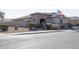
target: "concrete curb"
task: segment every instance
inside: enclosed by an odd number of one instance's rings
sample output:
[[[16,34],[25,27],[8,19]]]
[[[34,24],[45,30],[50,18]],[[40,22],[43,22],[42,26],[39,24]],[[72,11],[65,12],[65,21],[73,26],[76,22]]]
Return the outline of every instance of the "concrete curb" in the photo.
[[[44,30],[42,31],[35,31],[23,32],[15,33],[11,33],[11,35],[26,35],[33,34],[37,34],[48,33],[56,32],[60,32],[64,30]]]

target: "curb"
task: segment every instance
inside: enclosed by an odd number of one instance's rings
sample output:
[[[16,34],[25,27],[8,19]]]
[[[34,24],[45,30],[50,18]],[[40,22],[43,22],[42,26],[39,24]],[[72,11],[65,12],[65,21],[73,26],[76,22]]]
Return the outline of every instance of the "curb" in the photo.
[[[15,33],[11,33],[11,35],[25,35],[34,34],[38,34],[47,33],[58,32],[62,32],[64,30],[46,30],[44,31],[36,31],[24,32]]]

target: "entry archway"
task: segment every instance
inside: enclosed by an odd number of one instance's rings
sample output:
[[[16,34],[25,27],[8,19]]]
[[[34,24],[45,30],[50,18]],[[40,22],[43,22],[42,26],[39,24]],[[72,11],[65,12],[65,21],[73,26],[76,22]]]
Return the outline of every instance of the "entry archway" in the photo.
[[[42,18],[40,19],[40,23],[45,22],[46,22],[46,19]]]
[[[46,30],[46,19],[42,18],[40,20],[40,27],[44,30]]]

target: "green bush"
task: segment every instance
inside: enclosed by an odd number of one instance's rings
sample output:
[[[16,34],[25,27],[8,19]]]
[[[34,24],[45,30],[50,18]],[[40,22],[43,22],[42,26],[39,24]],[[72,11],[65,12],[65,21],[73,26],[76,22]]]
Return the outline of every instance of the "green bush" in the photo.
[[[4,30],[2,31],[7,31],[8,29],[8,25],[0,25],[0,29]]]
[[[28,24],[29,30],[36,30],[37,23],[35,22],[31,22]]]

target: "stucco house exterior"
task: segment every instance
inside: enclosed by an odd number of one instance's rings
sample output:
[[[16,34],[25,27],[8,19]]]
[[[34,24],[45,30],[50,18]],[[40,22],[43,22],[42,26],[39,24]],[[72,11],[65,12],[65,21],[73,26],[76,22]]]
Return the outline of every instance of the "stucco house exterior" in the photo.
[[[17,26],[24,27],[28,27],[28,23],[31,22],[35,22],[39,24],[40,24],[41,21],[44,21],[48,23],[55,24],[65,24],[65,25],[70,22],[74,23],[72,22],[79,23],[79,18],[70,18],[65,16],[61,11],[56,11],[58,12],[50,13],[43,13],[39,12],[33,13],[29,15],[17,18],[12,20],[9,24],[12,26]],[[72,21],[72,19],[73,19],[73,20]],[[75,21],[75,19],[76,19],[76,20]]]
[[[23,27],[27,27],[28,26],[28,22],[29,18],[27,16],[25,17],[24,15],[23,17],[14,19],[11,21],[11,25],[14,26]]]
[[[40,23],[41,19],[46,19],[44,20],[48,23],[64,23],[65,18],[64,14],[59,13],[61,14],[57,13],[33,13],[29,15],[31,16],[30,21],[31,21],[35,22]]]
[[[67,19],[67,23],[70,23],[76,25],[74,24],[79,24],[79,17],[68,17]]]
[[[12,26],[16,26],[27,27],[29,22],[33,22],[40,23],[42,21],[46,21],[44,22],[55,24],[59,24],[64,23],[65,19],[64,13],[63,15],[61,11],[60,12],[50,13],[43,13],[39,12],[30,14],[30,15],[17,18],[12,20],[10,24]]]

